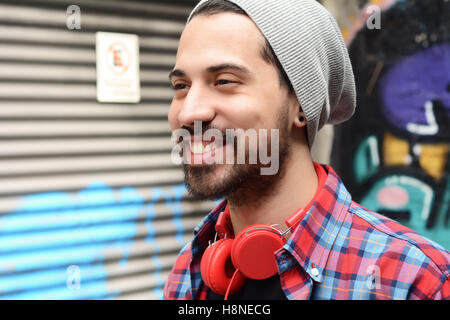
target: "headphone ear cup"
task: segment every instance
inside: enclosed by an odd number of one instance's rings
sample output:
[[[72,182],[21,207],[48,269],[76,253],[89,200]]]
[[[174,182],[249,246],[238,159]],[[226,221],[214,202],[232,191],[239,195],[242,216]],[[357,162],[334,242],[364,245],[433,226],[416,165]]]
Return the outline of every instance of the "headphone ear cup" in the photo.
[[[201,264],[201,275],[203,280],[208,287],[216,293],[220,295],[225,295],[231,280],[236,269],[232,263],[231,258],[231,251],[233,240],[231,239],[221,239],[206,249],[202,257]],[[230,289],[229,294],[232,294],[239,290],[245,282],[246,278],[238,271]]]
[[[276,229],[267,225],[259,224],[255,224],[247,227],[240,231],[234,240],[231,252],[232,263],[238,268],[243,275],[248,278],[257,280],[270,278],[278,272],[277,263],[275,257],[275,252],[285,244],[285,240]]]

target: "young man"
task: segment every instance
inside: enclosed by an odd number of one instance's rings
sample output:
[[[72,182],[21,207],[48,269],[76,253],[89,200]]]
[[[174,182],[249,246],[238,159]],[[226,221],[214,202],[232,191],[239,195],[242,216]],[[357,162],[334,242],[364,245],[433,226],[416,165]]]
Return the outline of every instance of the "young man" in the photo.
[[[316,164],[311,160],[310,150],[317,132],[326,123],[339,123],[351,117],[355,107],[355,86],[348,54],[338,27],[332,16],[315,0],[203,0],[193,10],[180,40],[175,67],[170,76],[175,93],[169,113],[169,121],[173,131],[182,130],[192,135],[183,151],[186,184],[191,194],[198,199],[226,198],[196,227],[194,239],[181,250],[164,290],[165,299],[448,299],[450,295],[449,252],[401,225],[355,203],[337,175],[330,166]],[[219,139],[231,130],[255,131],[262,144],[245,146],[245,163],[217,161],[233,154],[229,159],[236,160],[234,139]],[[261,161],[249,162],[250,154],[261,148],[267,149],[276,163],[274,174],[261,174],[268,164]],[[219,133],[214,139],[204,137],[209,129]]]

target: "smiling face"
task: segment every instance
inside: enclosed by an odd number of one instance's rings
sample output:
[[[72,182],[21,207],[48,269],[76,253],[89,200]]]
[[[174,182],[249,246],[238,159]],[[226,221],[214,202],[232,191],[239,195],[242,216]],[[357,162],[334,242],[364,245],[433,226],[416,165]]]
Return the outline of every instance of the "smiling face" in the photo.
[[[183,127],[193,133],[194,121],[201,121],[205,127],[219,129],[224,135],[226,129],[280,129],[280,153],[279,157],[280,169],[277,175],[264,177],[259,175],[260,164],[185,164],[186,184],[193,195],[199,198],[207,198],[211,199],[227,196],[245,186],[253,185],[261,191],[265,184],[273,186],[274,179],[281,179],[283,164],[289,156],[290,134],[294,119],[298,113],[298,103],[296,97],[280,84],[278,69],[263,59],[261,52],[266,40],[248,16],[232,13],[220,13],[209,16],[200,15],[193,18],[187,26],[180,39],[175,68],[170,77],[175,93],[169,112],[169,120],[172,132]],[[204,142],[199,146],[190,145],[194,153],[206,153],[210,150],[204,147],[208,144]],[[226,154],[228,146],[216,146],[216,153],[220,148]]]

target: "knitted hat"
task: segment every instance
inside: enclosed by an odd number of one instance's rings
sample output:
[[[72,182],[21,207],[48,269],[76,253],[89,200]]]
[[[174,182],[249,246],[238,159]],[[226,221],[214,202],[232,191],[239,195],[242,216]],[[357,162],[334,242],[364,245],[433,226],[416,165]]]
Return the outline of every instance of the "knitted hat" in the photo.
[[[336,124],[347,120],[353,115],[356,104],[356,94],[353,71],[345,44],[339,28],[334,18],[325,8],[314,0],[228,0],[243,9],[254,22],[271,45],[290,81],[306,118],[308,142],[311,148],[318,130],[327,123]],[[188,19],[188,23],[193,14],[201,5],[210,0],[201,0],[192,11]]]

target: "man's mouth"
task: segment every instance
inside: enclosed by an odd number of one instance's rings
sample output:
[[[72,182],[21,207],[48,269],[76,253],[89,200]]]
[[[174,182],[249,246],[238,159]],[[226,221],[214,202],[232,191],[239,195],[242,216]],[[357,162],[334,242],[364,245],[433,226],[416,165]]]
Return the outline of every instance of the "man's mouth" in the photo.
[[[199,142],[196,143],[191,141],[190,145],[190,149],[193,154],[202,154],[211,152],[218,148],[219,146],[213,142],[200,141],[202,142],[198,143]]]
[[[187,156],[190,157],[189,164],[199,165],[210,164],[217,164],[224,163],[223,160],[224,149],[226,146],[226,141],[208,141],[204,140],[200,137],[190,139],[188,147],[188,152]]]

